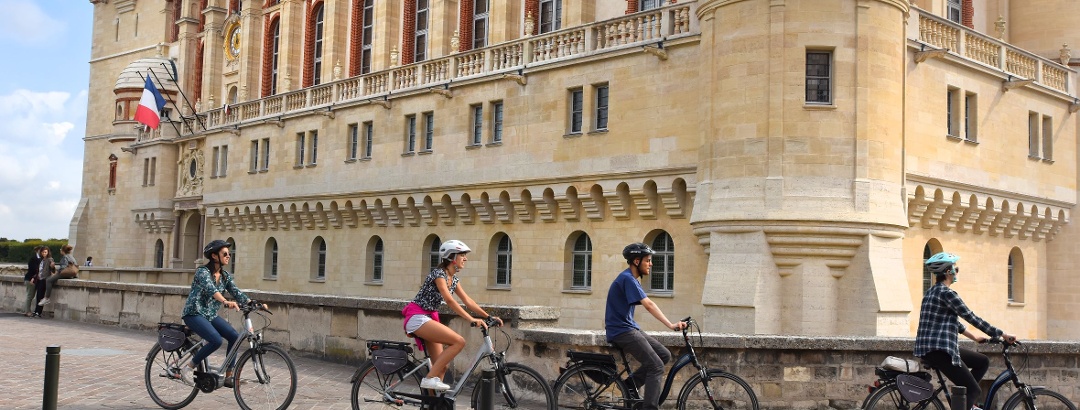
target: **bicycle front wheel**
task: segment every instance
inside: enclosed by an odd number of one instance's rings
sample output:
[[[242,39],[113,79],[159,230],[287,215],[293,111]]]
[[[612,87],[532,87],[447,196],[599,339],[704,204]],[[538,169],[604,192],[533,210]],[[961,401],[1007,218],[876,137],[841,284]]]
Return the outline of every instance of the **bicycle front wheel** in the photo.
[[[1077,407],[1068,399],[1059,393],[1043,388],[1032,388],[1032,396],[1030,400],[1026,398],[1022,391],[1017,391],[1008,399],[1003,407],[1003,410],[1077,410]]]
[[[703,379],[699,373],[688,380],[679,394],[677,405],[679,410],[692,409],[759,410],[759,405],[756,395],[748,384],[738,376],[718,370],[711,370],[707,372],[708,377]]]
[[[417,399],[399,395],[388,392],[392,386],[394,391],[418,396],[421,392],[420,385],[421,377],[419,372],[408,375],[411,370],[415,368],[415,364],[409,363],[403,368],[392,374],[383,375],[378,371],[370,360],[362,364],[352,379],[351,400],[353,410],[386,409],[399,409],[401,404],[408,402],[417,403]]]
[[[579,364],[566,369],[560,377],[556,380],[553,393],[554,401],[559,409],[587,409],[591,410],[606,409],[630,409],[633,400],[630,396],[624,384],[617,378],[614,370],[608,367],[586,364]]]
[[[863,410],[945,410],[946,408],[936,395],[928,400],[913,403],[906,400],[901,396],[896,384],[889,384],[876,389],[866,401],[866,406]]]
[[[180,368],[186,364],[190,357],[184,357],[181,353],[187,349],[170,352],[166,352],[156,343],[146,357],[144,377],[146,388],[151,398],[155,403],[163,408],[173,410],[182,408],[191,403],[199,392],[192,380],[185,380],[180,378]]]
[[[263,345],[245,351],[238,360],[234,376],[234,395],[241,408],[245,410],[258,409],[276,409],[281,410],[287,408],[293,399],[297,388],[297,377],[295,367],[291,359],[285,351],[279,347],[271,345]]]
[[[493,388],[494,392],[494,409],[522,409],[555,410],[553,394],[549,385],[537,371],[524,365],[513,363],[506,363],[504,367],[496,371],[496,377]],[[481,396],[481,383],[476,383],[472,395],[471,408],[479,408]]]

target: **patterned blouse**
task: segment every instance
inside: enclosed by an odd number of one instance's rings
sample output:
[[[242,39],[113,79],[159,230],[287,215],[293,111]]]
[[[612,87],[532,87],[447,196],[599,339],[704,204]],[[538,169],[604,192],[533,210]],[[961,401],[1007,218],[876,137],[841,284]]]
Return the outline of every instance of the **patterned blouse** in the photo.
[[[224,304],[212,298],[215,293],[228,291],[240,304],[246,304],[250,299],[236,287],[231,274],[222,269],[219,281],[215,283],[212,274],[206,266],[201,266],[196,270],[189,295],[184,306],[182,317],[199,315],[211,321],[217,317],[217,312]]]
[[[435,279],[440,278],[447,280],[447,273],[442,268],[434,268],[425,279],[421,287],[413,301],[415,303],[425,310],[430,311],[435,311],[444,301],[435,283]],[[459,278],[455,275],[448,285],[449,292],[453,295],[459,282]]]

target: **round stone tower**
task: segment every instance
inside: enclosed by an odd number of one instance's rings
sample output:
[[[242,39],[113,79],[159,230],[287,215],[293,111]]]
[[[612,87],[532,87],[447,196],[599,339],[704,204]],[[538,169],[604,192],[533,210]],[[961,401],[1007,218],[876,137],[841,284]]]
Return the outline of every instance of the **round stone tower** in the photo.
[[[702,33],[701,47],[709,68],[702,84],[709,89],[699,171],[700,180],[692,223],[709,256],[703,303],[708,321],[724,324],[724,331],[765,334],[906,335],[911,304],[901,264],[901,240],[904,227],[903,156],[904,141],[905,21],[910,4],[903,0],[704,0],[697,9]]]

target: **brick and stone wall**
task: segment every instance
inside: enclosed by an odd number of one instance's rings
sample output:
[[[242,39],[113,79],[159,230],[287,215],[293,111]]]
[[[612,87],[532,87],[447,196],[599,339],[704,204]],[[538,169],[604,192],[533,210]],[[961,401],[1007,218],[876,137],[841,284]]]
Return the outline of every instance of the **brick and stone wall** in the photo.
[[[910,338],[804,337],[702,333],[698,351],[710,367],[724,369],[748,380],[765,408],[824,409],[829,408],[856,409],[867,394],[867,386],[875,380],[874,369],[887,355],[908,357],[913,342]],[[285,344],[298,353],[357,363],[365,358],[364,342],[371,339],[406,340],[400,325],[403,300],[252,291],[247,295],[272,305],[271,323],[265,334],[273,341]],[[152,330],[159,321],[178,322],[189,286],[106,282],[77,279],[60,281],[53,302],[45,308],[48,317],[138,329]],[[512,342],[509,354],[512,360],[525,363],[553,381],[569,350],[607,351],[602,332],[556,328],[558,308],[535,306],[495,306],[488,311],[504,318],[508,325],[505,329]],[[1013,362],[1022,367],[1021,377],[1031,384],[1048,386],[1076,402],[1080,397],[1080,342],[1029,341]],[[13,268],[0,273],[0,311],[20,310],[25,296],[21,273]],[[451,327],[462,334],[475,346],[475,332],[448,312],[444,312]],[[1003,369],[1003,361],[993,346],[978,347],[991,358],[990,379]],[[657,333],[659,340],[678,354],[683,343],[676,332]],[[236,323],[241,317],[228,311],[222,316]],[[506,340],[500,334],[495,346],[504,348]],[[462,368],[471,355],[458,356]],[[708,333],[710,324],[702,323],[703,330]],[[1011,388],[999,394],[1012,394]]]

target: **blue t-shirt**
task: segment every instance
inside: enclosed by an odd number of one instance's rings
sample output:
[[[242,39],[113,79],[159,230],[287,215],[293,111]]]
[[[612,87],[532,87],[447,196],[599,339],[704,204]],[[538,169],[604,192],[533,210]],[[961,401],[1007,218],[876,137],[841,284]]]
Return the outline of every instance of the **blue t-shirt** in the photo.
[[[634,319],[635,306],[647,297],[639,282],[632,274],[628,268],[619,274],[610,286],[606,301],[605,322],[607,341],[612,341],[614,337],[631,330],[640,328]]]

